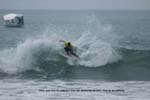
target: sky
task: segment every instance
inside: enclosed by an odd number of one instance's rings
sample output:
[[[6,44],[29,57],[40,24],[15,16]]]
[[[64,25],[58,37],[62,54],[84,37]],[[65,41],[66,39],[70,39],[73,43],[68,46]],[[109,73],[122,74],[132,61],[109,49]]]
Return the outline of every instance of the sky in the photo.
[[[150,10],[150,0],[0,0],[0,9],[42,9],[59,10],[81,10],[91,9],[106,10]]]

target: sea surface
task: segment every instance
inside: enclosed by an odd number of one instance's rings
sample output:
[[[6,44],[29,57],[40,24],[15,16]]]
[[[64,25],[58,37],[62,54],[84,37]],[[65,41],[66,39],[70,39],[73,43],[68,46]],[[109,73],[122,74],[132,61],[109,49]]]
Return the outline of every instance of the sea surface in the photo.
[[[150,100],[150,26],[150,11],[101,11],[97,10],[75,11],[65,11],[43,10],[0,10],[0,100],[76,100]],[[13,27],[4,27],[3,16],[9,13],[20,13],[24,15],[24,26],[19,28]],[[74,47],[74,52],[81,58],[77,60],[65,58],[62,54],[64,53],[63,44],[59,40],[66,40],[71,42]]]

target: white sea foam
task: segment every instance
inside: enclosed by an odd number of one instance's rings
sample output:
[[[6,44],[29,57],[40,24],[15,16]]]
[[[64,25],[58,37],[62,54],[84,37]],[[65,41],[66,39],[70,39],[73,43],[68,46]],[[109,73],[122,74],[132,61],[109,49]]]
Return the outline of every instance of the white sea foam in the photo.
[[[45,100],[50,100],[48,99],[57,100],[82,100],[110,100],[110,98],[113,100],[141,100],[141,99],[145,100],[149,100],[150,96],[149,94],[150,90],[150,82],[140,81],[134,81],[116,82],[105,82],[85,80],[81,80],[63,81],[59,80],[47,81],[40,81],[28,80],[6,79],[0,81],[0,90],[1,88],[0,95],[1,93],[0,98],[3,100],[19,100],[17,99],[24,100],[28,99]],[[79,91],[81,90],[94,90],[92,91]],[[58,90],[70,90],[68,91],[56,91]],[[72,90],[80,90],[78,91],[70,91]],[[93,91],[95,90],[102,90],[100,91]],[[49,91],[51,90],[57,90],[55,91]],[[122,91],[116,91],[118,90],[124,90]]]
[[[104,65],[108,63],[114,62],[119,60],[122,57],[116,52],[118,51],[114,51],[116,50],[112,48],[111,44],[108,43],[103,41],[95,35],[94,35],[89,32],[82,34],[82,36],[77,40],[78,41],[74,44],[77,45],[80,50],[79,55],[80,53],[80,58],[81,58],[79,62],[80,65],[82,65],[90,67],[95,67]]]
[[[22,43],[20,43],[15,47],[17,48],[10,48],[0,51],[0,69],[4,71],[4,72],[13,73],[23,71],[28,69],[32,69],[31,65],[32,66],[34,63],[38,63],[36,62],[35,61],[34,54],[41,50],[52,50],[54,51],[61,47],[57,45],[59,43],[57,39],[59,38],[54,35],[51,35],[51,37],[47,37],[43,36],[39,38],[35,39],[28,39]]]

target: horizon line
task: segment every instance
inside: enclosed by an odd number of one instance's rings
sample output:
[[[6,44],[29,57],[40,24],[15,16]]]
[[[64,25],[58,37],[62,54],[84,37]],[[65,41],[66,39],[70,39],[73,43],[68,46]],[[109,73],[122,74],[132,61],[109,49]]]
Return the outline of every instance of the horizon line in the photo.
[[[42,9],[34,9],[36,8],[28,9],[29,8],[25,9],[19,9],[15,8],[15,9],[10,8],[4,9],[5,8],[0,8],[0,10],[43,10],[56,11],[90,11],[88,10],[97,11],[150,11],[150,9],[44,9],[46,8]]]

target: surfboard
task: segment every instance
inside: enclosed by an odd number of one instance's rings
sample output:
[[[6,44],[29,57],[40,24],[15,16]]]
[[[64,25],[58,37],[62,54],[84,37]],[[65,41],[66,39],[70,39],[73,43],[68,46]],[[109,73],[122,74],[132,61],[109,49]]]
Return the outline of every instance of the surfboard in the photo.
[[[69,59],[74,60],[78,60],[80,58],[74,57],[76,56],[69,54],[71,55],[68,55],[64,53],[61,54],[61,55],[66,58]]]

